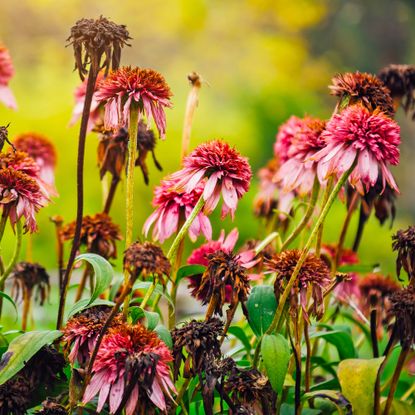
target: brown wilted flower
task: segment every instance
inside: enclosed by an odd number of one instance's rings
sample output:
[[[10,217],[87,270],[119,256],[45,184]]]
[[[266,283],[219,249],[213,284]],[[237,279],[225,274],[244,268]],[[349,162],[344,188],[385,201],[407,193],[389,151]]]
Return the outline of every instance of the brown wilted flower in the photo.
[[[102,16],[98,19],[79,19],[71,29],[71,33],[67,40],[74,50],[75,63],[75,67],[78,71],[81,79],[84,80],[85,76],[88,72],[87,67],[90,63],[96,72],[104,68],[106,74],[110,68],[114,70],[118,68],[120,63],[121,49],[123,46],[128,45],[128,40],[131,39],[125,25],[118,25]]]
[[[331,281],[330,275],[330,271],[325,261],[310,252],[304,261],[292,290],[291,301],[291,311],[297,313],[299,301],[303,310],[304,317],[308,319],[307,306],[307,289],[311,286],[313,302],[312,309],[312,314],[320,319],[324,313],[323,290]],[[264,262],[269,271],[277,273],[274,285],[275,294],[278,300],[284,289],[287,282],[289,281],[302,253],[300,250],[287,250],[275,255],[270,259]]]
[[[406,271],[412,284],[415,284],[415,226],[410,226],[405,230],[398,230],[396,234],[392,236],[392,247],[394,251],[397,251],[396,268],[397,274],[399,277],[402,267]]]
[[[208,318],[215,314],[222,316],[222,309],[225,303],[228,299],[230,303],[230,309],[234,309],[239,302],[244,303],[247,299],[250,289],[249,279],[247,275],[246,270],[241,263],[238,256],[229,251],[219,250],[211,254],[207,255],[208,265],[201,278],[200,285],[193,290],[193,295],[197,298],[203,298],[202,304],[210,304],[206,316]],[[232,287],[231,293],[226,289],[227,285]]]
[[[207,361],[212,359],[219,358],[221,354],[219,338],[223,333],[223,322],[217,318],[211,318],[206,321],[199,321],[193,320],[180,328],[176,328],[172,331],[173,347],[174,369],[174,379],[178,380],[180,367],[183,360],[184,366],[183,377],[189,378],[202,373],[206,368]]]
[[[383,68],[378,74],[379,80],[380,78],[390,91],[396,107],[401,103],[406,113],[415,109],[415,99],[414,95],[415,89],[415,65],[402,65],[392,64]],[[415,117],[415,111],[412,116],[413,120]]]
[[[68,412],[66,411],[65,407],[61,405],[49,398],[46,401],[42,402],[42,408],[38,411],[35,412],[36,415],[67,415]]]
[[[339,97],[340,104],[343,104],[347,100],[347,105],[361,104],[371,111],[378,109],[390,117],[393,117],[395,113],[392,100],[389,89],[385,86],[383,82],[374,75],[366,73],[355,72],[355,73],[347,72],[349,73],[338,74],[332,79],[332,83],[329,87],[331,94]]]
[[[171,266],[169,261],[165,256],[161,248],[154,244],[147,241],[143,243],[136,242],[130,245],[124,253],[124,269],[134,278],[140,277],[145,278],[152,276],[159,278],[160,282],[165,286],[166,282],[163,275],[170,276]]]
[[[391,310],[390,308],[391,313],[395,318],[395,322],[396,332],[402,346],[405,350],[411,347],[415,344],[415,287],[410,286],[394,293],[390,296]]]
[[[85,247],[88,252],[94,253],[108,259],[117,257],[116,241],[122,239],[119,226],[113,222],[111,218],[105,213],[98,213],[92,216],[87,215],[83,217],[82,224],[80,241],[80,245]],[[62,227],[60,234],[62,241],[71,241],[74,239],[76,223],[72,222]]]
[[[30,397],[31,389],[28,380],[20,375],[17,375],[0,386],[0,415],[25,415],[30,405]]]

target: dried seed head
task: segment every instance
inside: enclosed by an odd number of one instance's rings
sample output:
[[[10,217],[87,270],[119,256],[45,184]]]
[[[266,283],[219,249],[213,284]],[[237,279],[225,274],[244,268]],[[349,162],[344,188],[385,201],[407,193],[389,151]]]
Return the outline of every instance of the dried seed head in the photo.
[[[42,403],[42,408],[38,411],[35,412],[36,415],[67,415],[68,412],[66,411],[65,407],[61,405],[49,398],[47,400]]]
[[[337,74],[332,80],[332,85],[328,87],[331,90],[331,94],[339,97],[341,103],[344,99],[348,100],[347,104],[351,105],[359,103],[365,106],[369,111],[373,111],[377,109],[383,112],[390,117],[394,116],[394,112],[393,102],[389,90],[382,81],[372,74],[355,72],[356,73],[351,73]]]
[[[394,251],[397,251],[396,268],[397,274],[399,277],[402,267],[406,271],[411,281],[415,281],[415,226],[410,226],[405,230],[398,230],[396,234],[392,236],[392,247]]]
[[[297,312],[298,304],[298,294],[300,297],[300,301],[305,317],[308,318],[307,307],[307,289],[311,286],[313,302],[312,314],[321,319],[324,312],[323,289],[331,282],[330,271],[326,263],[320,258],[311,253],[307,255],[292,289],[291,302],[291,312]],[[264,262],[269,271],[277,273],[274,285],[275,294],[278,300],[284,289],[286,284],[290,279],[295,268],[302,254],[301,250],[287,250],[275,255],[270,259]]]
[[[15,298],[23,298],[27,295],[30,299],[34,290],[36,290],[35,299],[40,299],[40,305],[43,305],[46,299],[48,298],[50,290],[50,286],[49,282],[50,278],[44,267],[36,263],[24,262],[19,262],[14,268],[10,277],[13,281],[13,286],[12,290]]]
[[[87,215],[83,218],[82,223],[80,243],[81,246],[85,246],[87,251],[93,253],[100,255],[107,259],[113,258],[117,257],[116,241],[122,239],[119,226],[111,221],[113,220],[105,213],[99,213],[92,216]],[[62,241],[72,241],[75,234],[76,223],[72,222],[62,227],[60,234]]]
[[[202,276],[199,287],[194,289],[194,295],[198,298],[202,298],[202,304],[210,303],[213,308],[211,311],[216,314],[222,315],[222,309],[227,299],[227,294],[230,294],[229,302],[231,308],[235,307],[239,302],[245,302],[249,294],[250,288],[249,280],[245,269],[239,260],[238,255],[223,250],[219,250],[211,254],[207,255],[208,263],[207,268]],[[227,291],[227,286],[232,286],[232,292],[230,293]]]
[[[25,377],[20,376],[16,376],[0,386],[0,415],[25,415],[30,406],[30,398],[31,388],[29,382]]]
[[[124,269],[129,272],[132,278],[137,278],[138,276],[145,278],[152,276],[159,278],[161,282],[164,286],[166,282],[163,277],[164,275],[169,276],[170,274],[171,266],[169,261],[165,256],[161,248],[158,246],[149,242],[140,243],[136,242],[129,246],[124,254]]]
[[[74,50],[75,64],[75,69],[77,69],[82,80],[84,80],[85,76],[88,72],[87,67],[90,63],[96,73],[103,68],[106,74],[110,68],[114,70],[119,67],[122,47],[128,44],[128,40],[131,39],[125,25],[118,25],[102,16],[98,19],[79,19],[71,29],[71,33],[67,40]]]
[[[174,377],[177,381],[182,360],[184,363],[184,368],[183,377],[189,378],[202,373],[206,368],[207,361],[221,356],[219,337],[223,334],[223,322],[216,318],[210,318],[209,320],[200,322],[193,320],[180,328],[176,328],[172,331],[174,366]]]
[[[395,324],[397,331],[397,335],[403,348],[411,348],[415,343],[415,288],[410,286],[394,293],[390,297],[391,307],[390,311],[395,318]]]

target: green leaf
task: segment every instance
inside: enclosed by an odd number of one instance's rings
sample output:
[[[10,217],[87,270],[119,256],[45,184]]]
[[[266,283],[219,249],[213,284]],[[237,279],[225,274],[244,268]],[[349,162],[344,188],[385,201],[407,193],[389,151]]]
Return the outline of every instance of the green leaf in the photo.
[[[252,348],[248,338],[245,332],[241,327],[237,326],[230,326],[227,332],[231,334],[241,341],[248,353],[251,349]]]
[[[144,314],[146,319],[146,326],[148,330],[154,330],[158,324],[160,320],[160,317],[158,313],[144,310]]]
[[[295,415],[295,409],[294,405],[290,405],[284,402],[281,406],[280,411],[280,415]],[[300,411],[302,415],[320,415],[323,413],[318,409],[304,408]]]
[[[68,319],[79,312],[91,307],[103,305],[112,306],[116,305],[115,304],[115,303],[111,301],[98,298],[99,299],[97,299],[91,303],[89,299],[84,299],[80,300],[74,304],[68,313],[67,318]]]
[[[337,415],[342,415],[351,414],[352,408],[350,402],[340,393],[336,391],[330,390],[320,390],[318,391],[310,392],[303,395],[302,398],[303,401],[307,400],[311,398],[320,398],[329,400],[334,405],[337,410]]]
[[[162,286],[158,284],[155,288],[153,294],[158,294],[166,298],[166,299],[172,306],[174,309],[174,303],[170,296],[167,292],[164,291]],[[133,289],[134,290],[140,290],[138,289],[144,290],[148,290],[153,283],[150,281],[139,281],[134,284]]]
[[[256,336],[259,337],[264,334],[271,324],[277,308],[277,303],[274,292],[273,287],[266,285],[258,285],[253,288],[247,302],[246,307],[247,305],[249,323]]]
[[[377,264],[358,264],[346,265],[339,267],[338,271],[344,273],[353,273],[351,272],[358,273],[367,273],[374,272],[379,269],[379,263],[375,263]]]
[[[62,331],[57,330],[51,331],[36,331],[28,332],[14,339],[9,345],[8,349],[3,355],[0,361],[0,386],[8,380],[21,370],[28,361],[45,345],[51,343],[62,335]]]
[[[392,406],[390,411],[390,415],[414,415],[415,413],[415,406],[399,400],[396,399],[392,401]],[[381,404],[381,405],[382,412],[386,403],[386,398]]]
[[[341,361],[338,368],[338,375],[342,390],[343,395],[351,402],[354,415],[365,415],[373,413],[374,403],[374,391],[377,375],[380,367],[385,358],[381,356],[380,358],[368,359],[349,359]]]
[[[206,269],[206,267],[202,265],[185,265],[180,268],[177,272],[176,283],[177,283],[182,279],[186,277],[199,274],[203,274]]]
[[[264,335],[261,344],[261,352],[265,368],[272,387],[277,394],[281,394],[290,358],[290,349],[287,340],[280,334],[274,334],[270,335]]]
[[[324,339],[335,346],[338,352],[340,360],[343,360],[357,357],[356,351],[349,331],[345,329],[336,329],[338,330],[324,331],[318,331],[310,335],[310,339],[319,337]]]
[[[11,303],[14,309],[16,316],[16,318],[18,313],[16,305],[13,299],[8,295],[4,292],[0,291],[0,297],[4,298],[6,300]]]
[[[144,317],[144,312],[141,307],[135,306],[129,307],[129,311],[128,309],[133,324],[136,324],[138,320],[139,320]]]
[[[160,324],[156,328],[155,326],[154,332],[156,332],[159,338],[171,349],[173,348],[173,343],[170,331],[164,326]]]

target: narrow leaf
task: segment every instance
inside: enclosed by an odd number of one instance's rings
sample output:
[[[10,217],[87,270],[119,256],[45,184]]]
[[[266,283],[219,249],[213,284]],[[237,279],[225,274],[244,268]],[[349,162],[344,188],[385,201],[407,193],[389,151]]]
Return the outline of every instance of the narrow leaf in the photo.
[[[113,306],[115,305],[115,303],[111,301],[98,298],[92,302],[90,302],[90,299],[82,299],[75,303],[72,307],[68,313],[67,318],[68,319],[74,315],[85,309],[93,307],[102,305]]]
[[[164,291],[162,286],[158,284],[156,286],[154,290],[154,294],[158,294],[166,298],[166,299],[173,307],[174,309],[174,303],[170,296],[167,292]],[[144,290],[148,290],[153,283],[150,281],[139,281],[134,284],[133,290],[137,290],[139,289]]]
[[[258,337],[265,333],[271,324],[277,308],[277,303],[274,292],[273,287],[266,285],[258,285],[253,288],[247,302],[246,307],[247,305],[249,323],[254,333]]]
[[[245,332],[241,327],[237,326],[231,326],[227,331],[241,341],[248,353],[252,349],[251,345],[247,336]]]
[[[10,303],[11,303],[14,309],[16,315],[16,317],[18,313],[16,305],[13,299],[8,295],[4,292],[0,291],[0,297],[4,298],[6,300]]]
[[[173,348],[173,343],[170,331],[164,326],[162,325],[158,325],[154,330],[154,332],[156,332],[159,338],[171,349]]]
[[[185,265],[178,269],[176,280],[177,283],[182,279],[186,277],[198,274],[203,274],[206,269],[206,267],[202,265]]]

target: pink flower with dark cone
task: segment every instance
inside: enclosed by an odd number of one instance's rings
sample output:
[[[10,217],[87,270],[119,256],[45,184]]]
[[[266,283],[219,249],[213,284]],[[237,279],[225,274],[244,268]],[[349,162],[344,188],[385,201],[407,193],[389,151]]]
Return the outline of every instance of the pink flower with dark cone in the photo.
[[[72,116],[68,126],[72,126],[81,118],[84,106],[86,92],[88,79],[84,79],[84,80],[75,90],[74,94],[75,104],[72,112]],[[104,77],[103,73],[101,71],[98,75],[96,83],[95,91],[92,97],[89,120],[88,121],[88,131],[90,131],[100,122],[101,118],[100,103],[97,98],[97,87]]]
[[[47,204],[48,200],[41,191],[37,182],[28,175],[12,168],[4,168],[0,170],[0,204],[3,208],[3,212],[7,211],[12,226],[14,226],[20,218],[24,217],[25,221],[25,226],[28,231],[33,232],[37,231],[37,226],[35,218],[35,214],[39,209]]]
[[[226,238],[224,230],[222,230],[218,239],[210,241],[193,250],[186,262],[190,265],[197,265],[208,266],[208,256],[218,251],[222,251],[228,253],[232,253],[238,240],[239,234],[237,228],[234,228]],[[242,267],[249,269],[255,266],[259,262],[253,249],[250,249],[237,254],[237,260]],[[188,288],[192,290],[192,295],[200,300],[204,300],[205,298],[202,293],[197,293],[202,277],[202,273],[188,277],[189,283]],[[226,286],[226,301],[229,302],[231,297],[232,287],[230,286]],[[254,275],[247,275],[251,279],[258,279],[258,276]]]
[[[172,95],[170,89],[163,76],[155,70],[129,66],[120,68],[110,73],[107,78],[100,82],[96,96],[98,103],[105,103],[105,112],[104,123],[106,128],[115,129],[128,126],[129,120],[130,108],[134,101],[139,107],[140,113],[146,116],[148,126],[151,119],[153,119],[159,132],[161,138],[165,138],[166,126],[166,118],[164,109],[171,107],[170,99]]]
[[[309,158],[325,147],[326,143],[322,136],[325,126],[325,122],[316,118],[306,117],[300,122],[298,121],[295,132],[291,138],[291,143],[288,148],[287,153],[288,158],[279,169],[274,178],[277,182],[281,182],[282,187],[285,194],[296,189],[301,196],[311,192],[316,175],[317,163]]]
[[[176,186],[178,181],[170,178],[167,178],[162,181],[160,186],[156,187],[154,191],[154,197],[152,203],[156,209],[149,217],[144,224],[143,231],[146,237],[152,225],[154,225],[152,235],[153,239],[162,243],[171,236],[178,230],[180,218],[187,219],[190,215],[193,209],[203,192],[203,184],[201,183],[189,192],[176,190]],[[189,237],[194,242],[201,233],[209,240],[212,238],[212,228],[209,218],[201,211],[191,225],[189,229]]]
[[[14,146],[19,150],[28,154],[36,163],[39,167],[39,178],[50,187],[50,193],[56,193],[54,172],[57,160],[57,156],[55,148],[51,141],[43,135],[32,132],[19,134],[13,141]]]
[[[13,109],[17,109],[17,106],[15,98],[11,90],[8,85],[10,80],[14,75],[14,69],[10,54],[8,50],[4,45],[0,45],[0,101],[9,108]]]
[[[330,119],[322,136],[326,140],[327,146],[310,158],[318,162],[318,174],[321,182],[331,175],[339,176],[349,169],[357,157],[357,163],[349,178],[349,182],[362,195],[377,183],[378,177],[382,177],[382,184],[384,189],[387,182],[392,189],[398,192],[398,188],[389,169],[389,165],[397,165],[399,161],[400,128],[397,123],[382,113],[377,111],[372,113],[362,106],[356,105],[345,108],[340,114],[336,114]]]
[[[135,325],[120,325],[110,330],[103,339],[93,366],[93,374],[91,380],[86,389],[83,399],[84,404],[88,402],[98,395],[97,411],[99,414],[108,401],[110,414],[114,414],[120,408],[126,389],[131,391],[125,405],[126,415],[132,415],[136,413],[144,413],[149,406],[154,409],[156,407],[163,411],[167,409],[166,397],[172,399],[171,392],[176,392],[170,377],[169,363],[173,360],[171,353],[167,346],[157,337],[156,333],[148,330],[139,324]]]
[[[184,168],[171,176],[174,180],[178,180],[176,187],[179,190],[183,189],[187,192],[190,192],[202,183],[205,183],[203,194],[205,202],[204,210],[208,215],[214,210],[218,203],[221,193],[223,197],[222,216],[223,219],[228,213],[233,218],[237,205],[239,199],[248,191],[252,174],[250,166],[246,158],[242,157],[236,150],[227,143],[221,140],[214,140],[200,145],[187,156],[183,161]]]
[[[285,163],[290,157],[288,153],[290,147],[293,139],[297,133],[303,126],[303,120],[296,116],[291,116],[287,121],[280,126],[278,132],[276,136],[276,141],[274,145],[274,155],[281,163]]]

